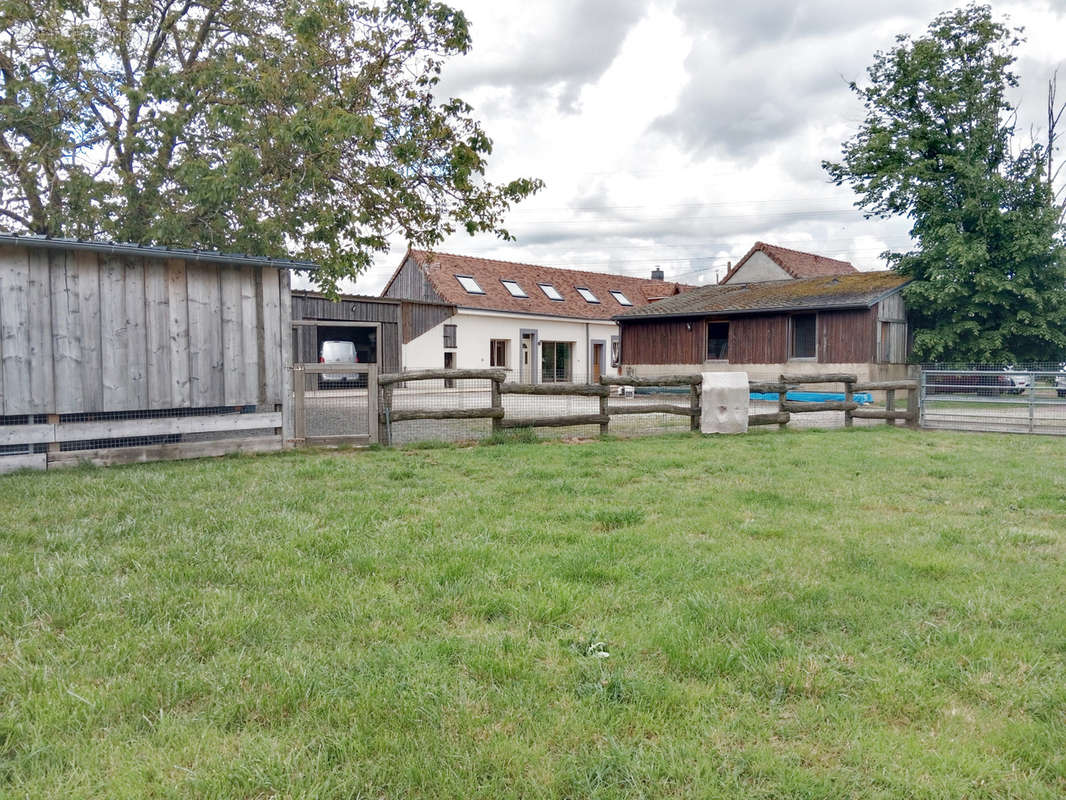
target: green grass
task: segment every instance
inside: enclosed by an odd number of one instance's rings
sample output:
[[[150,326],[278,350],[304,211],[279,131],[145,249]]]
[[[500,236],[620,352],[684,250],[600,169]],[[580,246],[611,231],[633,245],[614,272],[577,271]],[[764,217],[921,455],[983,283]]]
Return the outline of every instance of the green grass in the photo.
[[[1066,451],[1063,440],[856,428],[829,432],[763,432],[741,437],[668,437],[574,445],[518,442],[491,447],[299,453],[0,477],[0,797],[127,798],[678,797],[1051,798],[1066,795]]]

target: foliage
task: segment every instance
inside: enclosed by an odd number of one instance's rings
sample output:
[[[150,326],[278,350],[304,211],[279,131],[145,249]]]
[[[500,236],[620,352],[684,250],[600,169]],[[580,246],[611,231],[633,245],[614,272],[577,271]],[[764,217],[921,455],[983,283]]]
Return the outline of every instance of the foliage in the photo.
[[[325,267],[315,278],[326,287],[365,268],[394,233],[427,247],[457,228],[509,237],[501,222],[508,207],[538,189],[541,182],[522,178],[498,187],[483,178],[492,143],[462,100],[438,101],[434,95],[444,58],[470,48],[468,22],[462,13],[433,1],[285,0],[0,0],[0,213],[21,230],[41,234],[223,249],[313,259]]]
[[[768,432],[739,437],[667,437],[573,445],[546,444],[417,451],[313,452],[0,476],[0,795],[14,798],[832,798],[1061,798],[1066,784],[1066,605],[1062,602],[1066,515],[1062,443],[1049,438],[914,432],[881,427],[829,432]]]
[[[938,16],[921,39],[899,36],[895,48],[875,55],[867,86],[850,85],[863,100],[867,115],[857,134],[843,144],[842,161],[822,163],[836,185],[849,184],[861,198],[856,202],[870,216],[906,215],[914,222],[910,233],[918,248],[909,252],[886,254],[892,266],[914,280],[904,289],[914,328],[914,356],[920,360],[995,362],[1060,360],[1066,352],[1066,270],[1059,217],[1047,172],[1052,150],[1037,144],[1018,148],[1014,141],[1015,118],[1007,93],[1019,83],[1011,68],[1020,33],[994,20],[987,6],[971,5]]]

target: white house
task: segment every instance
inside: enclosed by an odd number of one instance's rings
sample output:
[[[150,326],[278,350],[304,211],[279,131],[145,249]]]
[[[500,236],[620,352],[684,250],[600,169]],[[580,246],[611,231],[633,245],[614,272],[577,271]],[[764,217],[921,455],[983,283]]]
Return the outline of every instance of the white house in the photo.
[[[859,271],[849,262],[757,241],[753,246],[728,272],[720,284],[740,284],[852,274]]]
[[[665,281],[662,272],[656,269],[651,279],[547,267],[410,249],[381,294],[385,297],[455,305],[456,314],[403,344],[402,363],[404,370],[444,368],[502,368],[509,371],[508,380],[528,383],[551,382],[589,382],[618,366],[619,328],[611,318],[626,309],[643,306],[691,287]]]

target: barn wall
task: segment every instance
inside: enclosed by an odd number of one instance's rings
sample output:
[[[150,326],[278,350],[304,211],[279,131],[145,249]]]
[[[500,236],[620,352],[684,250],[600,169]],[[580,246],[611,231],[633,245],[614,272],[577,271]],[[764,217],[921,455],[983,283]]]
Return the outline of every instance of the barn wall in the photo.
[[[682,363],[693,364],[702,363],[705,355],[705,322],[700,319],[670,319],[625,321],[620,325],[622,364],[675,364]]]
[[[441,303],[445,300],[433,288],[414,259],[408,257],[405,261],[385,292],[384,296],[392,298],[416,300]]]
[[[751,363],[766,364],[781,363],[787,360],[788,350],[788,318],[784,315],[769,316],[735,317],[730,319],[729,362],[747,364]]]
[[[283,323],[288,307],[288,276],[272,268],[235,266],[171,259],[148,258],[70,250],[0,246],[0,415],[100,413],[252,405],[271,406],[283,404],[286,360],[283,351]]]
[[[877,360],[876,349],[876,309],[846,311],[820,312],[818,316],[818,362],[823,363],[852,363],[873,362]]]

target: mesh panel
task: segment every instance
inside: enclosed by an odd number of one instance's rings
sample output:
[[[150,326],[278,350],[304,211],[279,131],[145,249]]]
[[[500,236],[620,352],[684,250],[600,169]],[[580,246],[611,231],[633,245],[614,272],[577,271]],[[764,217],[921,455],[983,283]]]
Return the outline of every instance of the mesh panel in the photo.
[[[489,408],[492,404],[490,379],[458,379],[417,380],[391,385],[391,404],[387,402],[390,392],[383,389],[381,409],[387,415],[392,444],[405,444],[422,441],[443,441],[458,442],[484,439],[492,434],[491,419],[432,420],[428,419],[393,421],[392,412],[423,410],[438,411]]]
[[[304,380],[304,435],[308,437],[348,437],[369,435],[371,421],[369,419],[369,398],[366,374],[352,373],[318,373],[301,371],[296,373],[296,380]]]

